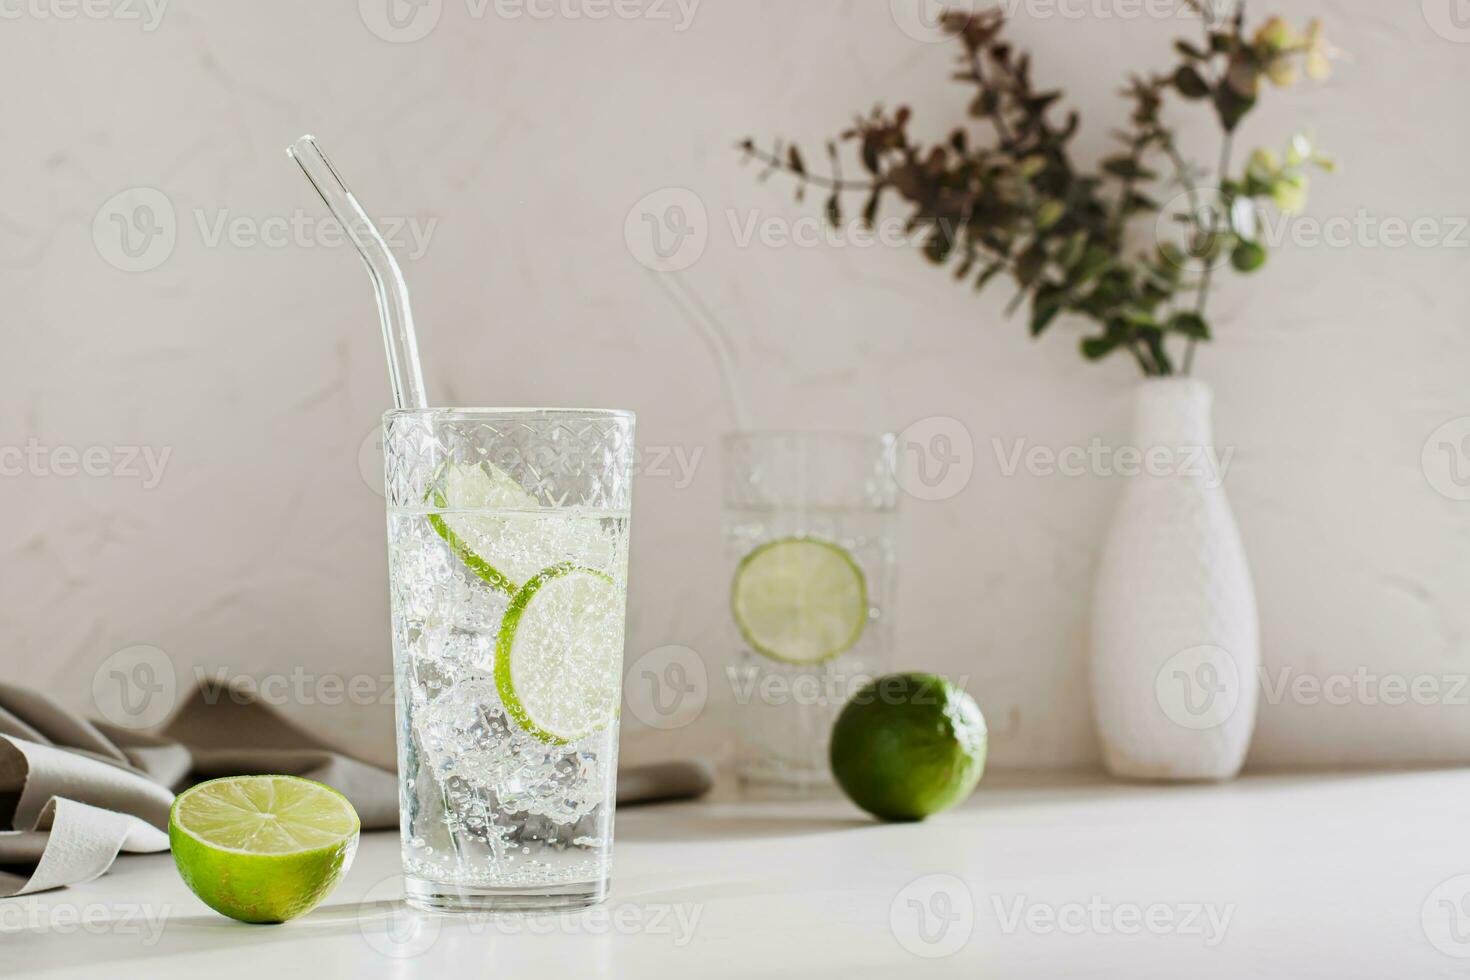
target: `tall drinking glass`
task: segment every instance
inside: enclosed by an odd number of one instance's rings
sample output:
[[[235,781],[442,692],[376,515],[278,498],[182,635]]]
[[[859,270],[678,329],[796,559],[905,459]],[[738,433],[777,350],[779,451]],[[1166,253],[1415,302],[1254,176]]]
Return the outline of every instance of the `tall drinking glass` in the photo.
[[[867,680],[887,669],[891,644],[894,577],[893,527],[898,494],[894,473],[895,439],[892,435],[742,432],[724,437],[726,559],[731,578],[731,619],[738,658],[733,673],[739,773],[746,782],[800,786],[824,785],[832,781],[827,755],[831,726],[842,706]]]
[[[609,882],[624,631],[634,417],[626,412],[546,409],[431,409],[389,411],[383,418],[403,860],[409,904],[430,911],[524,911],[579,908],[602,900]]]

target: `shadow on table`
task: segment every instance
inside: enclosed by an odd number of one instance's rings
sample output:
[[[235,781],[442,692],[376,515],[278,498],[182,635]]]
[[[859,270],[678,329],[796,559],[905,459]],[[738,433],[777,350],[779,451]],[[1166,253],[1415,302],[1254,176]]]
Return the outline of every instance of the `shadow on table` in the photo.
[[[257,953],[265,946],[307,942],[359,934],[372,946],[375,937],[386,936],[389,943],[400,941],[392,936],[407,913],[402,902],[347,902],[324,906],[288,923],[267,925],[238,922],[212,912],[184,915],[173,914],[164,905],[161,930],[155,933],[149,924],[130,914],[110,921],[89,920],[88,931],[121,939],[136,938],[136,942],[110,941],[105,950],[108,970],[98,972],[118,976],[117,965],[202,952],[227,957],[235,951],[249,949]],[[4,941],[10,955],[24,954],[18,946],[30,938],[45,945],[46,968],[98,967],[99,949],[96,944],[57,942],[57,936],[44,932],[8,934]]]

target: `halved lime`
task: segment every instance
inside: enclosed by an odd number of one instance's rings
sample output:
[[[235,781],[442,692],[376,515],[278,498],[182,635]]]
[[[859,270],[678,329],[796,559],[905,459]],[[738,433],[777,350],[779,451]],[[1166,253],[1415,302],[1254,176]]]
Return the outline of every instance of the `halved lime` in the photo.
[[[350,865],[358,843],[361,822],[345,796],[323,784],[294,776],[262,775],[221,778],[198,784],[178,796],[170,811],[169,838],[176,865],[187,886],[205,903],[222,914],[243,922],[279,923],[310,911],[332,890]]]
[[[430,525],[469,570],[493,588],[513,597],[520,587],[518,582],[546,564],[527,554],[527,545],[535,536],[535,519],[506,515],[447,513],[427,515]],[[449,510],[504,511],[525,511],[539,508],[539,502],[508,474],[487,462],[478,464],[447,463],[441,469],[426,497],[438,508]]]
[[[833,658],[853,646],[863,634],[869,614],[865,577],[850,553],[836,544],[813,538],[798,537],[774,540],[757,547],[742,560],[733,579],[731,602],[733,617],[744,639],[754,650],[772,659],[795,664],[814,664]]]
[[[503,617],[496,650],[495,675],[497,690],[507,711],[524,730],[549,743],[568,743],[607,726],[617,715],[619,702],[625,601],[624,591],[605,573],[567,562],[546,568],[531,578],[517,593]]]

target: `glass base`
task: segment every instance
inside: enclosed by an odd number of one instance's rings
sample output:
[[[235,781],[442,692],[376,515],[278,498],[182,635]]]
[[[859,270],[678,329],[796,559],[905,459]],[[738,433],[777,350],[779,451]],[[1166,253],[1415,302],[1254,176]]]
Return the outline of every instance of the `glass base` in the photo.
[[[410,906],[421,911],[440,914],[470,914],[501,913],[546,914],[578,911],[605,901],[609,884],[607,880],[540,886],[506,887],[490,887],[431,881],[408,876],[405,880],[405,901]]]

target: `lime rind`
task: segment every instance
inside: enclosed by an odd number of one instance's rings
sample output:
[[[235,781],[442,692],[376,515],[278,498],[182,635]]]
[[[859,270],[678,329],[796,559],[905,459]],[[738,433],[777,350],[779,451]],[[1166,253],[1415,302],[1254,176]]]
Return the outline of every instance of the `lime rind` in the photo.
[[[505,612],[497,639],[494,677],[504,709],[521,729],[547,744],[566,745],[604,728],[617,717],[622,645],[621,612],[622,596],[608,573],[566,561],[541,570],[520,589]],[[556,610],[554,634],[527,638],[527,628],[536,612],[536,601],[560,586],[580,586],[585,600],[588,587],[593,589],[592,599],[569,609]],[[560,696],[554,704],[537,703],[553,692]],[[573,635],[579,625],[593,629],[592,635]],[[618,617],[618,623],[598,622],[598,617]],[[571,662],[581,653],[581,663]],[[569,713],[577,724],[568,724]]]
[[[777,539],[760,545],[744,557],[737,568],[731,587],[731,614],[743,639],[754,651],[770,659],[793,665],[812,665],[830,660],[856,645],[866,628],[869,612],[866,577],[848,550],[820,538],[800,536]]]
[[[520,588],[511,579],[476,553],[450,526],[444,517],[438,514],[429,514],[428,520],[432,528],[449,546],[454,555],[471,572],[495,590],[513,597]]]
[[[424,497],[439,509],[458,508],[485,510],[530,510],[539,508],[539,502],[508,474],[489,463],[461,464],[446,462],[439,469]],[[512,598],[521,589],[514,579],[479,554],[466,539],[472,537],[478,541],[493,542],[511,537],[506,519],[466,515],[429,514],[428,521],[435,532],[446,542],[457,559],[472,573],[492,588]]]

